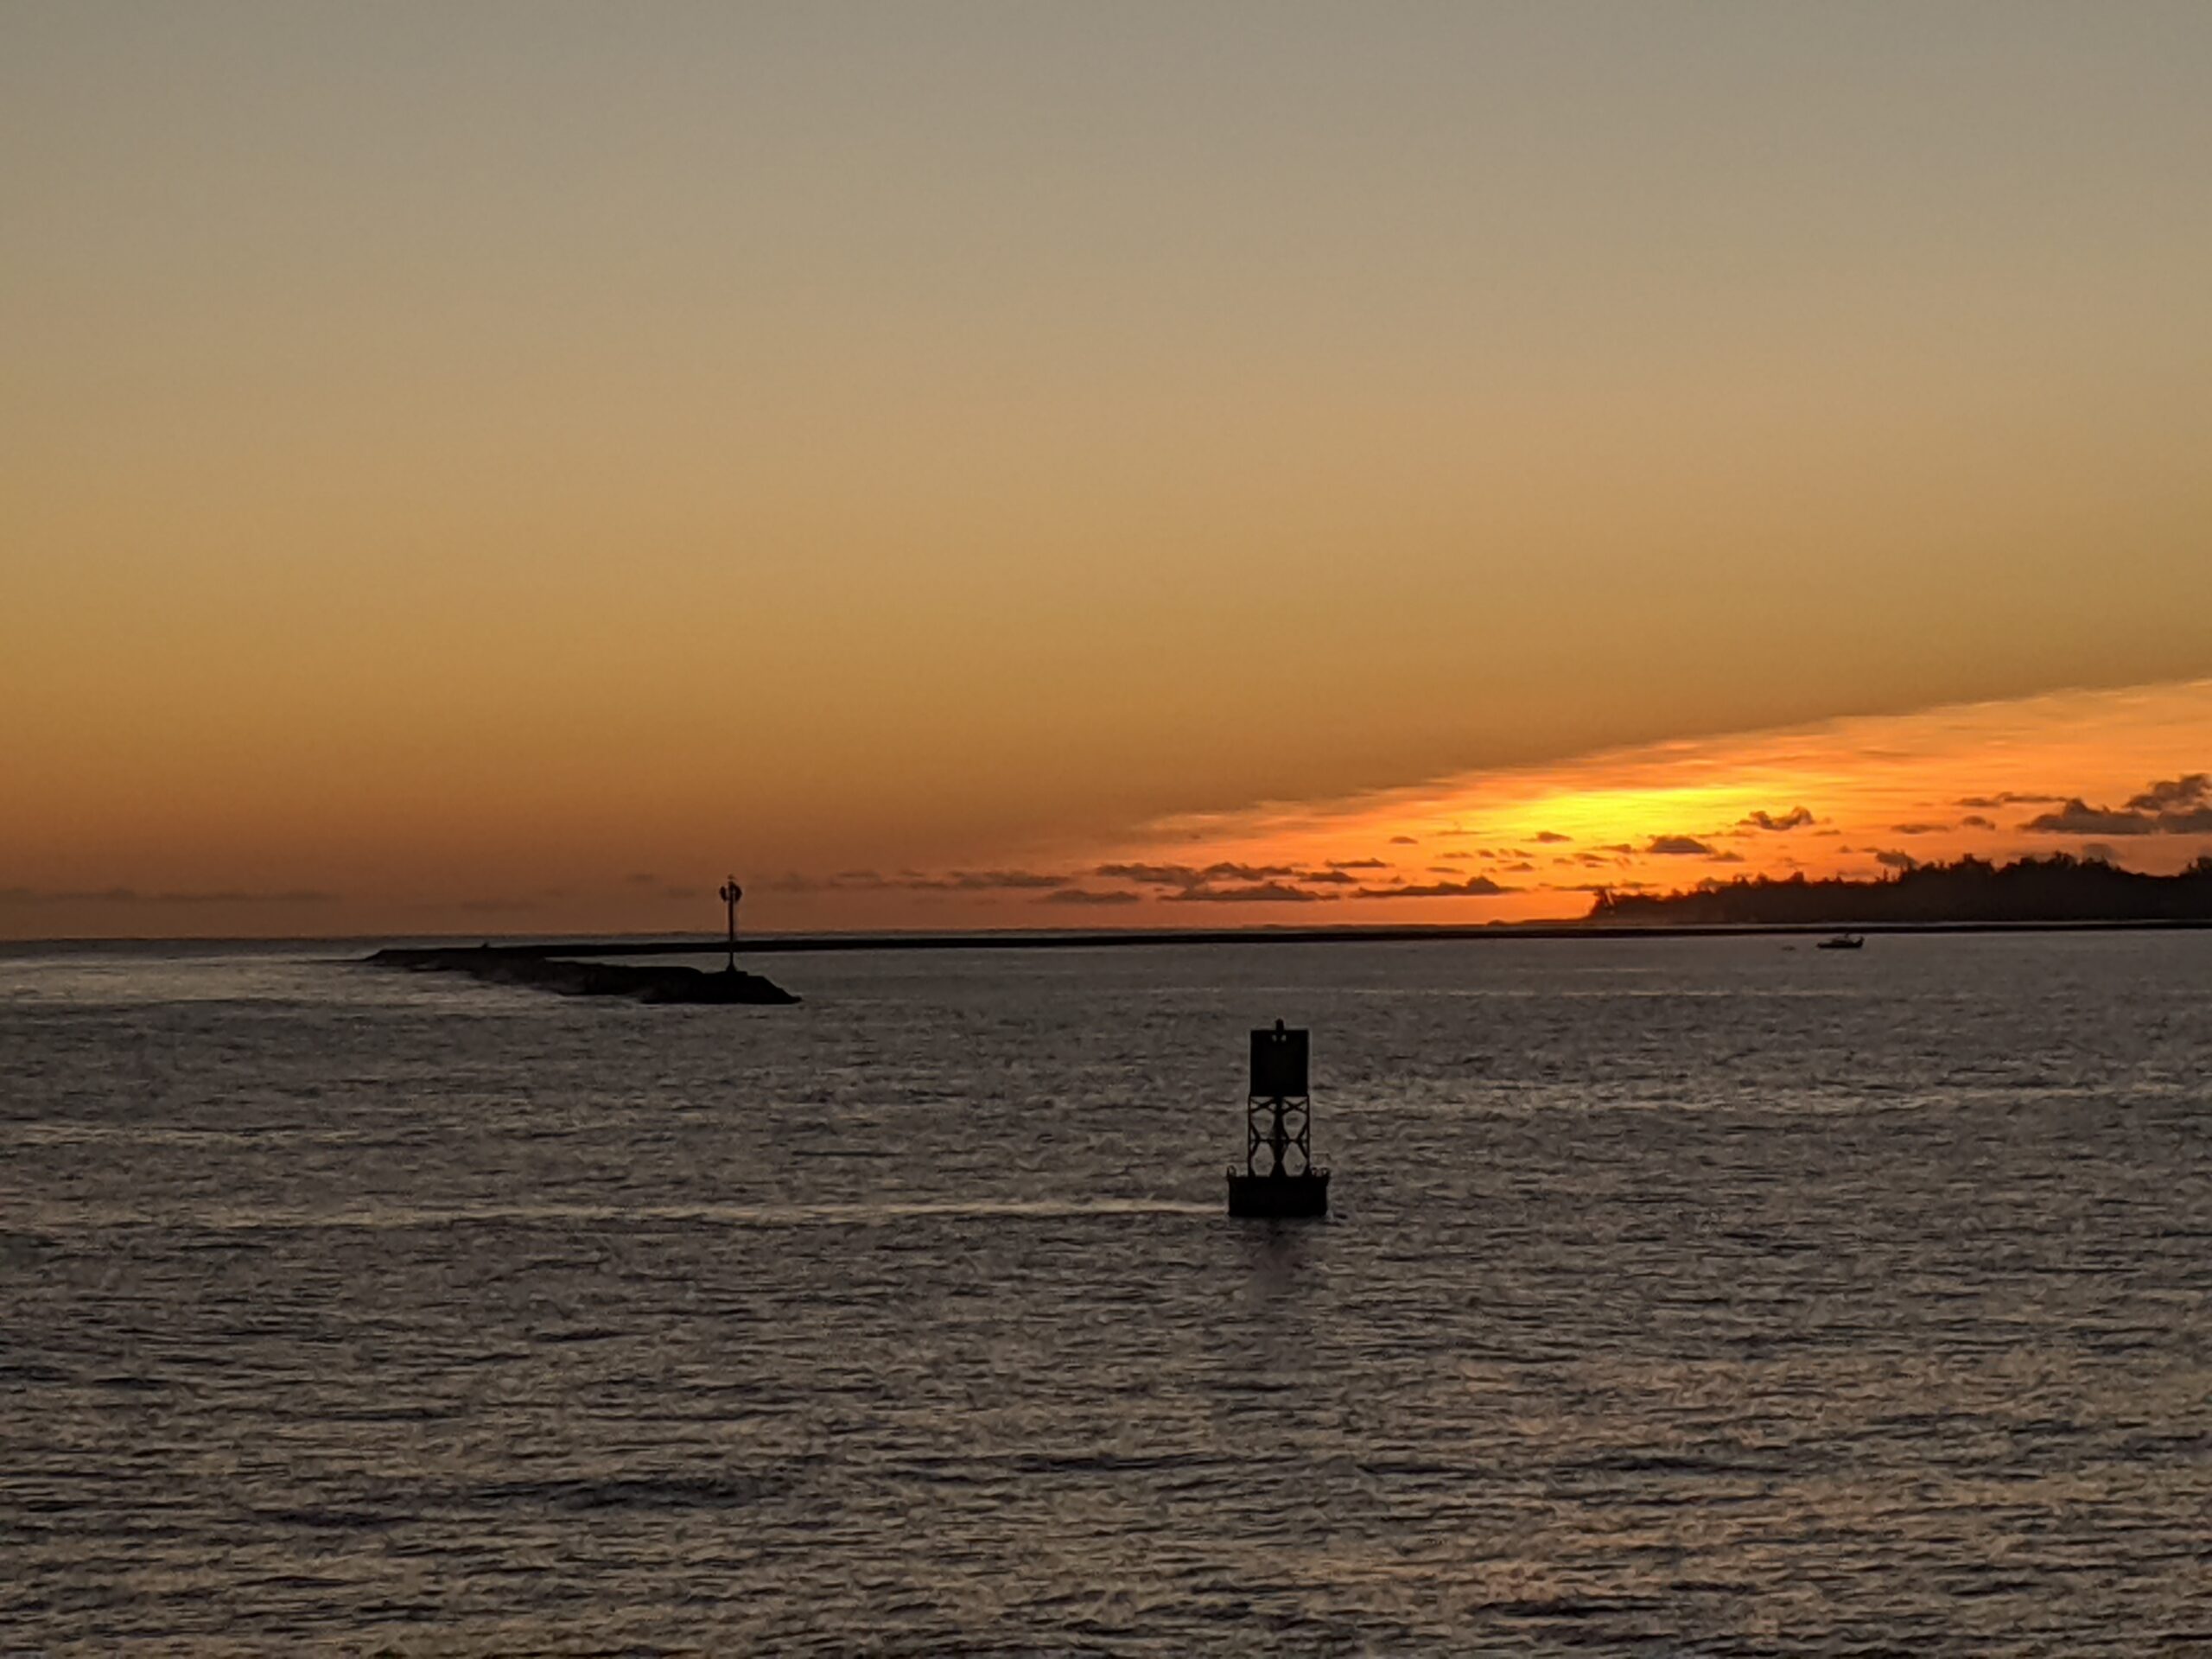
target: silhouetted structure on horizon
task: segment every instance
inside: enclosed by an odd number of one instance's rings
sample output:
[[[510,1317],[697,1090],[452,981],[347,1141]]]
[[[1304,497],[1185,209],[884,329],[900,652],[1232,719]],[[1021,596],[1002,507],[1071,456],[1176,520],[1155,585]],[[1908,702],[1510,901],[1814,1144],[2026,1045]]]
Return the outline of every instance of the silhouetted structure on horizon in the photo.
[[[2130,871],[2109,862],[2060,854],[1999,866],[1969,855],[1954,863],[1922,865],[1882,880],[1743,878],[1662,894],[1599,892],[1588,919],[1605,925],[1734,925],[2150,921],[2212,921],[2212,856],[2200,857],[2178,875],[2159,876]]]
[[[742,897],[742,889],[734,875],[728,877],[717,894],[725,902],[728,913],[728,948],[727,971],[735,972],[736,924],[736,908]]]
[[[566,995],[625,998],[653,1004],[790,1005],[799,1000],[766,978],[731,969],[710,972],[680,965],[644,965],[543,956],[528,949],[509,949],[487,944],[474,947],[386,947],[365,959],[369,964],[422,972],[456,973],[492,983],[531,987]]]

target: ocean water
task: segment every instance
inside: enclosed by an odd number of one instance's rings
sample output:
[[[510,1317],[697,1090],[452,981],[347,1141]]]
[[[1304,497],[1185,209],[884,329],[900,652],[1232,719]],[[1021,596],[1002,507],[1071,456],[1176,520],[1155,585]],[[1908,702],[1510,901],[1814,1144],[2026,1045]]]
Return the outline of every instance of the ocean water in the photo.
[[[799,1008],[643,1008],[361,969],[334,946],[0,951],[0,1652],[913,1654],[2212,1654],[2212,935],[1877,938],[1854,956],[1773,938],[882,954],[760,959]],[[1326,1224],[1234,1223],[1223,1213],[1223,1168],[1240,1149],[1244,1031],[1277,1018],[1313,1028],[1316,1149],[1336,1171]]]

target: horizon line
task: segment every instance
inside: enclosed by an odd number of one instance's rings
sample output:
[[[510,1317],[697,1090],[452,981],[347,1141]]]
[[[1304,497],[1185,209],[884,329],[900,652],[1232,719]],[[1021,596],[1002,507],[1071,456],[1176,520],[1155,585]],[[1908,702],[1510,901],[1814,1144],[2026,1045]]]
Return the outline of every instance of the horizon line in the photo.
[[[831,931],[755,935],[738,940],[735,955],[820,954],[869,950],[1059,949],[1257,944],[1332,944],[1446,943],[1514,939],[1589,941],[1697,938],[1826,937],[1844,931],[1870,936],[2212,930],[2212,918],[2120,918],[2092,919],[1909,921],[1837,923],[1634,923],[1541,920],[1474,924],[1344,925],[1292,927],[1262,925],[1241,928],[919,931]],[[455,951],[484,949],[537,956],[726,955],[729,949],[722,935],[681,935],[645,938],[626,934],[574,935],[558,939],[542,935],[350,934],[325,936],[89,937],[0,940],[0,955],[44,949],[163,946],[403,946],[411,942]]]

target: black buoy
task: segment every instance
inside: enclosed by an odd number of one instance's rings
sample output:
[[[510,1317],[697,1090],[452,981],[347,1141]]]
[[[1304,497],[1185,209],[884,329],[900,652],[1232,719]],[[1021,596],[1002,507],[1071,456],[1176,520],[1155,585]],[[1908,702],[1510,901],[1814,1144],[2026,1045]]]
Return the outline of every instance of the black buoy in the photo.
[[[1309,1033],[1306,1029],[1287,1030],[1279,1020],[1273,1028],[1251,1031],[1251,1072],[1247,1109],[1247,1164],[1242,1174],[1232,1167],[1228,1173],[1229,1212],[1232,1217],[1269,1218],[1321,1217],[1326,1216],[1329,1171],[1313,1166],[1308,1077]]]

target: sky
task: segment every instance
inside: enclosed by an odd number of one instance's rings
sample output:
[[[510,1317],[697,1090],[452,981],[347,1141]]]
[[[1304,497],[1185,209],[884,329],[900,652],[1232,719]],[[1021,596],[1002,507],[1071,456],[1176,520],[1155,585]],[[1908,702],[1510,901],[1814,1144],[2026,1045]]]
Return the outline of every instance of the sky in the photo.
[[[2212,755],[2212,8],[2190,3],[1077,5],[0,4],[0,938],[637,931],[717,926],[725,873],[760,928],[1482,921],[1581,913],[1591,886],[1897,868],[1897,858],[2085,849],[2165,870],[2211,847],[2181,804]]]

